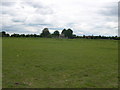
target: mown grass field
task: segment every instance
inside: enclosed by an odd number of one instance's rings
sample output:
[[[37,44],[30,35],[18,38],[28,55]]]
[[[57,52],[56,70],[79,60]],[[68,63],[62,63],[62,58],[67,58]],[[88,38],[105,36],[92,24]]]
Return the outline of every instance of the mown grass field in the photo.
[[[3,63],[3,88],[93,88],[111,88],[118,87],[118,41],[116,40],[99,40],[77,39],[56,39],[34,38],[3,38],[3,49],[2,53]]]

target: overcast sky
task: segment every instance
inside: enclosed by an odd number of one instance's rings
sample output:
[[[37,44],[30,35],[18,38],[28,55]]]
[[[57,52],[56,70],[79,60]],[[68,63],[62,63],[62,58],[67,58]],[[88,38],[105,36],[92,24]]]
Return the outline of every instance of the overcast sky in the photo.
[[[8,0],[2,0],[1,5],[0,14],[0,18],[2,21],[2,22],[0,26],[1,27],[0,29],[12,34],[13,33],[18,33],[22,34],[23,33],[27,34],[29,33],[34,34],[32,33],[39,34],[43,29],[44,28],[49,28],[49,29],[52,34],[55,30],[59,30],[61,32],[65,27],[66,29],[70,28],[73,30],[74,34],[79,35],[104,35],[111,36],[118,35],[118,1],[120,0]]]

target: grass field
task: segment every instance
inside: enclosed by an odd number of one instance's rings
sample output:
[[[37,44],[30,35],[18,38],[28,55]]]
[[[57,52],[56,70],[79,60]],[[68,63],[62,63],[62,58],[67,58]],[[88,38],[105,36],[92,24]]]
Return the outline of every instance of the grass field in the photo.
[[[99,40],[77,39],[59,39],[27,38],[3,38],[3,50],[2,54],[3,58],[3,88],[88,88],[92,87],[97,88],[109,88],[118,87],[118,41],[114,40]]]

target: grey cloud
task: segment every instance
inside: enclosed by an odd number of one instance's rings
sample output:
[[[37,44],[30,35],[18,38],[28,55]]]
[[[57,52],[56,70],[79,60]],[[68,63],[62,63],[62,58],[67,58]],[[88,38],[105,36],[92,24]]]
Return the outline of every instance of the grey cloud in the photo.
[[[3,26],[2,29],[2,31],[13,32],[23,32],[24,34],[25,30],[24,29],[17,26]],[[28,32],[28,31],[27,30],[27,32]]]
[[[12,21],[17,23],[18,22],[25,22],[22,20],[14,20]]]
[[[45,6],[40,2],[29,2],[25,1],[27,2],[22,2],[22,3],[26,4],[35,8],[44,8]]]
[[[11,6],[12,7],[8,6],[3,6],[1,10],[0,11],[2,14],[7,14],[11,16],[15,16],[19,13],[19,9],[15,8],[17,7]]]
[[[109,3],[105,6],[107,7],[102,8],[104,9],[100,11],[101,14],[107,16],[117,16],[118,14],[118,3]]]
[[[2,31],[7,31],[5,32],[14,33],[12,32],[17,33],[31,33],[31,31],[28,31],[28,30],[23,27],[25,26],[19,25],[20,26],[13,25],[11,26],[4,26],[2,27]]]
[[[43,9],[38,8],[36,11],[36,13],[38,13],[39,15],[39,13],[43,15],[49,14],[53,14],[54,12],[52,9],[47,7],[48,8],[41,8]]]
[[[50,24],[34,24],[28,23],[30,24],[26,24],[24,25],[31,26],[53,26]]]
[[[6,6],[11,6],[15,4],[15,2],[1,2],[1,5]]]
[[[19,22],[24,23],[26,21],[27,17],[23,17],[17,16],[16,17],[12,17],[12,21],[16,23]]]
[[[120,0],[118,3],[118,15],[120,18]]]
[[[42,4],[44,3],[38,2],[23,2],[23,4],[26,4],[36,9],[36,13],[43,14],[44,15],[49,14],[53,14],[53,10],[54,9],[50,8],[50,6]]]
[[[50,28],[48,29],[55,30],[63,30],[65,28]]]
[[[102,6],[99,7],[99,5],[94,7],[94,6],[92,7],[96,8],[95,13],[97,12],[98,13],[93,16],[91,14],[90,20],[88,16],[88,21],[85,15],[89,15],[89,9],[87,13],[86,11],[83,7],[88,8],[94,9],[93,8],[85,6],[84,3],[80,10],[83,10],[83,12],[78,10],[78,8],[72,9],[73,8],[76,6],[74,5],[69,5],[69,0],[67,5],[63,0],[63,4],[59,5],[59,1],[54,4],[57,6],[51,6],[51,4],[47,4],[47,3],[43,1],[43,3],[41,2],[36,2],[33,0],[28,1],[28,0],[26,2],[23,0],[23,2],[19,2],[19,5],[17,2],[17,5],[13,5],[16,3],[12,3],[6,2],[8,3],[3,3],[4,10],[2,10],[2,15],[5,16],[4,19],[5,22],[2,29],[8,32],[13,33],[37,33],[41,32],[39,31],[46,27],[50,29],[51,31],[58,30],[60,31],[64,29],[62,28],[69,28],[73,29],[75,34],[79,35],[88,34],[86,35],[99,34],[106,34],[107,31],[110,36],[111,34],[112,36],[112,29],[114,32],[115,27],[108,27],[111,25],[105,26],[104,25],[100,23],[112,22],[112,21],[116,22],[117,20],[116,15],[117,17],[117,2],[116,4],[110,3],[106,4],[106,5],[103,9]],[[97,23],[101,26],[96,26],[95,23]],[[95,20],[94,21],[94,17],[97,17],[97,20]],[[88,25],[82,25],[82,23],[84,24],[88,23]],[[78,3],[78,7],[82,5]],[[72,10],[70,11],[68,10],[71,10],[66,8],[71,8]],[[84,17],[76,17],[78,16],[82,16]],[[74,24],[78,24],[79,25],[74,25]],[[99,10],[99,9],[100,8],[102,10]],[[99,4],[98,2],[97,4]],[[75,16],[76,14],[77,16]],[[93,19],[91,19],[92,17]],[[106,31],[104,31],[105,29]],[[111,33],[109,33],[110,31]],[[61,6],[62,5],[64,6]],[[92,24],[89,24],[90,23]]]

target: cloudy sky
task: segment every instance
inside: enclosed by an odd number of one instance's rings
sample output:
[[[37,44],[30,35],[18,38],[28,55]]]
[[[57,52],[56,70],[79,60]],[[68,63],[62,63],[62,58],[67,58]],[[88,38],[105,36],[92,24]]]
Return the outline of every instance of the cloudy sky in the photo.
[[[2,0],[1,5],[0,12],[0,21],[2,21],[2,23],[0,25],[0,30],[3,30],[11,34],[13,33],[17,33],[22,34],[22,33],[29,34],[34,34],[32,33],[39,34],[43,29],[44,28],[49,28],[49,29],[52,34],[55,30],[59,30],[61,32],[65,27],[66,29],[70,28],[73,30],[74,34],[79,35],[104,35],[111,36],[118,35],[118,1],[120,0],[8,0]]]

